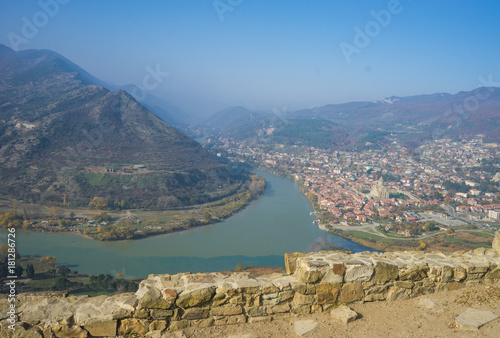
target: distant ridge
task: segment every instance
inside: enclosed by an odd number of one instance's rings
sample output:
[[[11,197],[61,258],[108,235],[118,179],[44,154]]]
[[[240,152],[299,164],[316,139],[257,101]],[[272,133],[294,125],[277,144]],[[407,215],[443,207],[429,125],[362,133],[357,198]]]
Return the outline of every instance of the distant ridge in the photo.
[[[227,108],[213,115],[195,127],[200,134],[215,135],[242,140],[261,141],[313,146],[323,148],[345,149],[362,148],[368,145],[383,145],[389,135],[399,138],[404,143],[412,147],[432,139],[447,138],[472,138],[481,133],[485,142],[500,143],[500,88],[492,87],[481,87],[473,90],[460,92],[456,94],[440,93],[403,97],[391,96],[375,102],[368,101],[331,104],[313,108],[287,112],[279,116],[254,112],[242,107]]]

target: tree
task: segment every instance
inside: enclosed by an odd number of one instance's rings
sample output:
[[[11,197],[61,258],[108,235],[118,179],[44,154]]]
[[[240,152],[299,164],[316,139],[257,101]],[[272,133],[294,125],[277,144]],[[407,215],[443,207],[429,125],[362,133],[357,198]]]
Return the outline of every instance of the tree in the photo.
[[[54,257],[49,256],[45,256],[40,259],[41,262],[44,262],[52,266],[55,266],[56,258]]]
[[[63,277],[59,277],[56,281],[54,286],[53,287],[54,290],[64,290],[69,288],[72,284],[67,278]]]
[[[101,212],[100,214],[96,214],[92,216],[93,219],[99,222],[107,222],[111,220],[111,217],[105,212]]]
[[[71,270],[64,265],[60,267],[59,268],[59,274],[64,277],[68,275],[69,274]]]
[[[103,208],[107,206],[106,201],[105,199],[101,197],[95,196],[91,201],[89,204],[89,207],[94,208]]]
[[[62,216],[62,211],[60,207],[55,206],[51,206],[49,210],[50,215],[52,219],[56,219]]]
[[[238,263],[236,267],[236,271],[243,271],[244,267],[243,263]]]
[[[73,220],[75,216],[75,213],[74,212],[70,212],[69,217],[72,221]]]
[[[426,246],[426,242],[425,244],[421,239],[419,243],[420,243],[420,248],[421,250],[425,250]]]
[[[16,276],[21,277],[22,273],[23,275],[24,269],[21,265],[17,265],[16,268]]]
[[[28,264],[26,270],[26,274],[28,278],[33,278],[35,274],[34,266],[32,264]]]

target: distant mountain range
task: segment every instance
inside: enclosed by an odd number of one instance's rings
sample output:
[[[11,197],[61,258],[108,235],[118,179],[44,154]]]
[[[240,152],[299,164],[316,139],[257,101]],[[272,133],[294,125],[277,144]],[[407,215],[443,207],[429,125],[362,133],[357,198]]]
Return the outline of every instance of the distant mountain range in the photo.
[[[447,137],[454,138],[470,138],[482,133],[486,142],[500,142],[500,88],[491,87],[487,88],[482,87],[471,91],[454,94],[442,93],[404,97],[391,97],[375,102],[355,102],[340,104],[332,104],[314,108],[277,114],[254,112],[242,107],[229,108],[218,112],[195,127],[198,133],[206,135],[212,133],[219,136],[241,140],[257,139],[273,142],[308,145],[326,148],[358,148],[387,141],[388,136],[395,137],[408,144],[414,146],[431,139]]]
[[[86,205],[95,196],[106,198],[112,203],[119,201],[132,207],[157,207],[161,201],[176,199],[174,204],[192,204],[217,199],[223,190],[239,184],[244,177],[232,177],[223,165],[218,162],[196,142],[170,126],[149,111],[124,90],[112,92],[103,87],[105,84],[59,54],[46,50],[28,50],[16,52],[0,44],[0,194],[4,196],[45,201],[70,201],[76,205]]]

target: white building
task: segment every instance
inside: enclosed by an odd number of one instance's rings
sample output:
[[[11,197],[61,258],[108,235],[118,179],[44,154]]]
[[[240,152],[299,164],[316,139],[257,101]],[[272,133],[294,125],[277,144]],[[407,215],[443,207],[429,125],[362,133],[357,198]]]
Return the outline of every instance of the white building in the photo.
[[[500,219],[500,210],[489,210],[488,214],[489,218],[494,219]]]

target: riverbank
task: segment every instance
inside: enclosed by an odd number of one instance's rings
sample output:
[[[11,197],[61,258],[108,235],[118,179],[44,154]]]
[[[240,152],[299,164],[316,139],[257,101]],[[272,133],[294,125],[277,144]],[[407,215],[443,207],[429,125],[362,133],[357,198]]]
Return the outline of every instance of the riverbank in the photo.
[[[118,212],[110,210],[69,208],[57,206],[44,206],[3,200],[0,206],[0,211],[4,213],[0,217],[1,225],[19,227],[31,232],[54,233],[69,233],[101,241],[128,240],[143,239],[148,237],[173,233],[207,225],[218,223],[236,214],[261,195],[265,191],[266,183],[264,179],[253,173],[250,181],[243,185],[232,195],[217,201],[199,205],[163,211],[155,210],[127,210]],[[37,211],[38,216],[33,216],[26,211],[27,207]]]

